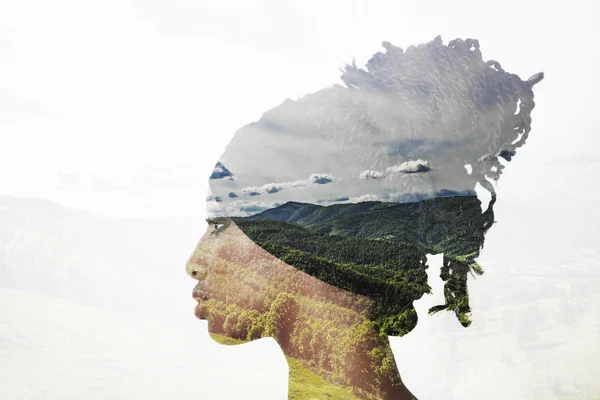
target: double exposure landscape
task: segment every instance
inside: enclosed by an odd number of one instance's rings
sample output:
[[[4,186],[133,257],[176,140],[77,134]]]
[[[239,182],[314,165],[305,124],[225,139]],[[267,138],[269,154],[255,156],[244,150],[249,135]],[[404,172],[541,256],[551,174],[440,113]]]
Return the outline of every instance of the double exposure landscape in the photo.
[[[212,172],[208,200],[209,228],[187,263],[187,271],[198,283],[193,293],[197,301],[196,316],[209,321],[209,330],[214,339],[224,344],[236,344],[264,337],[274,337],[286,356],[290,367],[289,399],[416,399],[402,381],[387,336],[406,336],[419,322],[412,302],[431,292],[427,276],[443,280],[443,303],[429,308],[429,314],[451,313],[459,324],[468,329],[472,321],[468,287],[469,279],[485,273],[476,260],[484,244],[485,233],[495,224],[493,208],[497,199],[493,183],[529,136],[533,101],[532,87],[544,78],[540,72],[525,81],[503,70],[497,61],[484,61],[476,39],[456,39],[445,45],[439,36],[429,43],[402,49],[383,41],[386,52],[374,54],[364,70],[348,64],[341,77],[345,86],[335,85],[294,101],[288,100],[237,132]],[[444,254],[440,271],[427,266],[427,254]],[[490,200],[482,203],[475,188],[489,192]]]

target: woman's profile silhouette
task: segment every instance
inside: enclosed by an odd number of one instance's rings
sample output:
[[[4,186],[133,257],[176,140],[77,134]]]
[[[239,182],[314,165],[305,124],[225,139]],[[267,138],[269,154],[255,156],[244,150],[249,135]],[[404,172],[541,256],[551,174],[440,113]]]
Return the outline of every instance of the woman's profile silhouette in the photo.
[[[456,39],[444,45],[439,35],[433,41],[403,50],[383,41],[384,53],[377,53],[368,61],[366,70],[348,64],[342,72],[345,86],[335,85],[294,101],[288,100],[237,132],[212,171],[208,201],[209,226],[186,265],[187,274],[199,281],[194,289],[197,317],[208,320],[211,336],[220,343],[235,344],[272,336],[284,351],[290,367],[289,399],[416,399],[403,383],[387,338],[408,334],[418,324],[413,302],[431,290],[427,282],[427,254],[443,254],[444,303],[430,308],[429,314],[450,310],[464,328],[471,323],[467,277],[484,274],[476,261],[487,231],[494,222],[493,207],[497,199],[492,181],[498,180],[505,166],[527,140],[531,127],[531,112],[534,107],[532,87],[544,77],[540,72],[526,81],[503,70],[498,61],[483,61],[477,39]],[[477,184],[491,192],[490,204],[482,204],[475,192]]]

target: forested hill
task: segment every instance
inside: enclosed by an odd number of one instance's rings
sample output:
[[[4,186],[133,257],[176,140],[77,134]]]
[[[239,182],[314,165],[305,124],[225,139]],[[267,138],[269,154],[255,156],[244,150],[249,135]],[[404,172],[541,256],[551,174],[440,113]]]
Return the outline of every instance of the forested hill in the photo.
[[[346,290],[371,297],[376,301],[371,314],[382,333],[400,335],[410,331],[416,322],[412,302],[428,291],[426,269],[426,253],[445,255],[440,277],[446,282],[444,292],[446,304],[433,307],[431,312],[447,309],[454,312],[464,326],[470,325],[467,284],[467,273],[472,272],[479,274],[484,272],[475,260],[484,242],[484,235],[493,222],[493,200],[483,213],[477,196],[454,196],[433,198],[411,203],[367,202],[326,206],[291,202],[250,217],[231,217],[232,221],[251,239],[265,250],[287,263],[327,283]]]
[[[340,204],[325,206],[305,203],[291,202],[244,219],[249,220],[264,220],[290,222],[298,224],[319,234],[370,239],[382,239],[397,243],[408,243],[421,245],[432,253],[444,253],[450,256],[460,256],[473,253],[479,250],[483,244],[485,231],[493,224],[492,206],[482,213],[481,203],[476,196],[456,196],[452,197],[438,197],[410,203],[378,202],[374,201],[351,204]]]

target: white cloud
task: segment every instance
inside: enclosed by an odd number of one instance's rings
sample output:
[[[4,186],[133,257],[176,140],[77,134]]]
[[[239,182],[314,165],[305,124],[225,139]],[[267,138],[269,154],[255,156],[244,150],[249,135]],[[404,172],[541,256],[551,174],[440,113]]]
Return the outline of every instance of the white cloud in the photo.
[[[349,198],[348,200],[340,202],[341,203],[357,203],[369,201],[382,201],[383,196],[371,194],[362,194],[364,195]]]
[[[311,184],[325,184],[330,183],[338,179],[331,174],[325,173],[318,173],[316,174],[312,174],[308,179],[286,182],[270,183],[260,186],[252,186],[241,189],[242,194],[252,196],[260,194],[270,194],[277,193],[283,190],[294,189],[300,189],[305,188]]]
[[[431,169],[427,161],[419,159],[415,160],[407,161],[395,166],[389,167],[386,170],[387,173],[412,173],[427,172]],[[359,174],[359,179],[364,180],[378,180],[386,178],[386,173],[380,171],[372,170],[365,170]]]
[[[359,175],[359,179],[366,180],[375,180],[382,179],[386,176],[383,172],[370,170],[365,170]]]
[[[278,191],[294,188],[302,188],[308,185],[308,180],[297,180],[299,181],[288,182],[272,183],[266,184],[262,186],[253,186],[241,189],[243,195],[250,195],[254,192],[262,194],[270,194],[280,192]]]
[[[225,210],[221,209],[217,203],[213,201],[214,204],[210,207],[217,205],[222,212],[222,214],[218,214],[218,216],[240,217],[244,217],[256,214],[261,212],[281,205],[281,203],[276,201],[274,202],[266,202],[251,200],[238,200],[230,202],[225,205],[224,204]],[[217,217],[217,214],[212,215]],[[211,216],[210,212],[208,216]]]
[[[217,202],[213,201],[206,203],[206,212],[207,218],[209,218],[226,217],[227,215],[223,210],[218,204]]]
[[[431,168],[428,163],[428,162],[420,159],[416,160],[407,161],[396,166],[389,167],[385,170],[388,172],[411,173],[426,172],[431,170]]]

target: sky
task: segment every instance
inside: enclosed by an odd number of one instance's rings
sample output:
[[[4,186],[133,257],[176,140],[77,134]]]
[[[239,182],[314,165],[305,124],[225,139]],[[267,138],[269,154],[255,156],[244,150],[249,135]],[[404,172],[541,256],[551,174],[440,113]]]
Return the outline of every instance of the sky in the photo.
[[[25,1],[0,4],[0,129],[5,145],[0,150],[0,192],[7,194],[48,198],[70,206],[108,215],[129,216],[204,215],[209,175],[234,133],[289,98],[293,100],[341,82],[339,69],[354,59],[361,68],[386,40],[404,49],[411,44],[425,43],[440,35],[445,43],[455,38],[478,38],[484,58],[499,60],[503,68],[525,79],[542,70],[547,78],[536,86],[532,133],[528,143],[505,171],[497,189],[499,195],[525,202],[546,193],[575,191],[592,200],[599,196],[592,182],[598,167],[596,122],[593,118],[596,82],[593,69],[599,55],[590,50],[594,45],[593,2],[573,2],[549,5],[533,2],[506,2],[493,10],[483,10],[477,2],[442,3],[336,2],[303,2],[300,8],[292,2],[275,2],[109,1],[98,4],[64,1],[52,3]]]
[[[364,69],[347,64],[341,78],[345,85],[333,85],[297,100],[286,99],[282,104],[265,112],[257,122],[246,125],[237,131],[210,176],[209,215],[250,215],[288,201],[300,201],[323,205],[369,201],[404,202],[418,201],[424,198],[453,195],[474,195],[477,184],[494,193],[490,180],[498,180],[507,162],[512,160],[526,142],[533,99],[533,82],[504,70],[493,60],[489,65],[482,59],[478,41],[474,40],[443,42],[441,36],[425,44],[404,49],[383,42],[384,52],[375,53]]]

